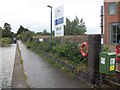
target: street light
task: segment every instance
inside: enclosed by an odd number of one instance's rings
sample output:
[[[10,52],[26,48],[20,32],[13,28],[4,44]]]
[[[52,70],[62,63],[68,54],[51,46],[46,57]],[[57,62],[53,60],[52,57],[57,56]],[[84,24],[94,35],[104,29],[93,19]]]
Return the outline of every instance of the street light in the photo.
[[[48,5],[46,6],[49,7],[51,10],[51,18],[50,23],[51,21],[50,26],[51,24],[50,31],[51,29],[50,36],[50,46],[52,51],[52,6]]]

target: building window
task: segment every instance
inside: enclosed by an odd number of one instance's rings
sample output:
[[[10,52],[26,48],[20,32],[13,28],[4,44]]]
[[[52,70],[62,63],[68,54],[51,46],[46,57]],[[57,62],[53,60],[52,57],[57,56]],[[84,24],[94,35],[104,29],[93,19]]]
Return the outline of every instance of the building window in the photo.
[[[111,2],[110,4],[109,2],[109,15],[113,15],[116,14],[116,3],[115,2]]]
[[[120,43],[120,23],[112,23],[110,26],[111,31],[110,29],[111,33],[111,37],[110,40],[111,38],[111,43]]]

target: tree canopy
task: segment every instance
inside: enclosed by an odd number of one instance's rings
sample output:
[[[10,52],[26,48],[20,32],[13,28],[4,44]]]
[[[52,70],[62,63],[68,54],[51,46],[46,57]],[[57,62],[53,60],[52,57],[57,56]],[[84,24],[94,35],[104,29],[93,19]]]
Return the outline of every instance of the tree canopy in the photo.
[[[44,29],[43,32],[38,32],[35,34],[45,36],[46,35],[50,35],[49,31],[48,33],[46,29]]]
[[[17,39],[20,39],[24,41],[25,42],[29,40],[32,40],[32,37],[35,33],[26,28],[21,25],[20,26],[16,34]]]
[[[12,29],[10,24],[8,23],[4,23],[4,25],[3,29],[1,28],[0,28],[2,31],[2,37],[8,37],[12,38],[14,35],[14,33],[10,31],[12,30]]]
[[[70,21],[67,17],[66,20],[65,31],[65,35],[77,35],[84,34],[86,31],[86,27],[85,23],[81,17],[81,20],[79,20],[79,19],[76,15],[76,18],[72,21]]]
[[[10,24],[8,23],[4,23],[4,30],[6,30],[10,31],[12,29]]]
[[[21,34],[25,32],[29,31],[29,30],[20,25],[20,27],[17,32],[17,35]]]
[[[2,36],[2,30],[3,30],[0,26],[0,39]]]

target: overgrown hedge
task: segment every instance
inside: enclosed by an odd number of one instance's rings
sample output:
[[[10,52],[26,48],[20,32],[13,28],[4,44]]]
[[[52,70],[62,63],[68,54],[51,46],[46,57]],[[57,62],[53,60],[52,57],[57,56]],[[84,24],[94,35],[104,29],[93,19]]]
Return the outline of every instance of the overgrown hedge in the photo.
[[[67,60],[71,60],[69,61],[79,64],[82,62],[84,62],[84,59],[79,50],[79,44],[72,42],[65,42],[64,44],[56,46],[53,47],[52,50],[53,53],[58,53],[56,54],[60,57],[65,57],[69,59]]]
[[[30,48],[34,51],[38,53],[42,50],[43,51],[49,53],[47,54],[52,54],[52,56],[54,56],[58,58],[59,59],[66,61],[71,64],[75,66],[80,65],[78,64],[84,63],[86,62],[86,58],[84,58],[81,54],[79,48],[80,50],[80,46],[79,43],[67,41],[62,40],[64,39],[58,38],[53,38],[52,43],[52,49],[50,46],[50,39],[48,38],[49,39],[44,39],[44,41],[43,42],[39,42],[39,40],[38,39],[34,39],[33,40],[32,35],[35,35],[31,32],[25,32],[25,33],[21,35],[21,38],[23,42],[24,42],[28,49],[29,48]]]
[[[2,45],[7,44],[11,44],[12,43],[12,39],[7,37],[3,37],[5,38],[1,38],[1,40],[0,44]]]
[[[62,42],[61,44],[61,41],[57,41],[56,39],[53,39],[52,44],[52,49],[51,49],[49,40],[45,40],[42,42],[40,42],[36,39],[31,40],[33,41],[28,40],[25,44],[26,44],[27,48],[31,48],[34,52],[35,51],[39,52],[39,50],[46,51],[44,52],[50,53],[54,56],[55,56],[60,59],[63,58],[61,59],[65,58],[65,60],[66,60],[71,64],[75,66],[77,66],[79,64],[84,63],[86,62],[86,58],[84,58],[81,54],[79,50],[79,46],[80,47],[78,43],[72,42]]]

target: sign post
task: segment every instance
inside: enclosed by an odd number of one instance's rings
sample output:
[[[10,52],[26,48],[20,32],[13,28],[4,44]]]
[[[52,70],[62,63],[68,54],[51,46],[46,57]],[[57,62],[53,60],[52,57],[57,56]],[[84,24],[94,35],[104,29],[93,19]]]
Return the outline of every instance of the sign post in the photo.
[[[58,37],[56,36],[60,37],[58,36],[64,36],[64,6],[62,4],[61,6],[55,9],[55,25],[54,23],[55,27],[55,36]]]

